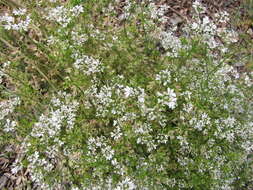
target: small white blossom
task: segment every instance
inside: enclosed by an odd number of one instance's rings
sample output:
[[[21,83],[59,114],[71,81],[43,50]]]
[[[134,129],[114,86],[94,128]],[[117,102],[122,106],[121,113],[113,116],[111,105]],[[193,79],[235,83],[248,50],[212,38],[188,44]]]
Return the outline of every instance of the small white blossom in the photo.
[[[179,57],[178,56],[179,51],[183,48],[183,46],[180,39],[174,35],[171,31],[166,31],[168,32],[161,32],[160,37],[161,43],[163,47],[167,52],[167,56],[175,57]]]
[[[21,103],[19,97],[16,97],[8,100],[2,101],[0,103],[0,120],[2,120],[8,115],[14,112],[14,110],[16,107],[17,106]]]
[[[18,9],[13,10],[13,14],[17,16],[21,16],[26,14],[27,10],[25,9],[20,8]]]
[[[18,124],[14,121],[10,121],[12,120],[7,119],[5,125],[4,124],[4,129],[2,129],[6,132],[11,132],[15,131],[15,126]]]
[[[82,6],[78,5],[70,9],[63,6],[58,6],[54,8],[52,8],[47,11],[49,13],[44,17],[48,20],[56,22],[62,26],[62,27],[66,28],[71,21],[73,17],[74,18],[78,16],[84,11]]]
[[[0,22],[3,22],[4,23],[3,26],[6,30],[10,30],[23,31],[27,31],[29,26],[31,22],[31,20],[30,15],[26,15],[25,19],[20,19],[22,18],[16,19],[14,17],[7,15],[9,14],[4,14],[6,15],[0,17]],[[16,12],[16,14],[23,14],[23,12]]]
[[[115,130],[114,131],[110,133],[112,138],[115,140],[116,140],[120,139],[123,134],[121,131],[120,127],[117,126]]]
[[[176,94],[173,89],[172,89],[168,87],[167,90],[167,92],[165,93],[160,93],[158,92],[157,94],[159,98],[158,101],[158,103],[160,103],[164,105],[167,105],[169,108],[174,109],[176,107],[177,103],[177,99]]]
[[[206,12],[206,7],[203,6],[202,3],[201,4],[199,0],[195,0],[192,5],[192,6],[194,10],[197,14],[201,14]]]
[[[79,5],[74,6],[71,10],[72,14],[76,16],[77,16],[82,13],[84,12],[83,6]]]
[[[90,56],[74,54],[73,57],[74,59],[75,57],[74,67],[80,70],[85,73],[85,74],[90,75],[104,71],[103,70],[102,63],[97,59],[94,58]]]

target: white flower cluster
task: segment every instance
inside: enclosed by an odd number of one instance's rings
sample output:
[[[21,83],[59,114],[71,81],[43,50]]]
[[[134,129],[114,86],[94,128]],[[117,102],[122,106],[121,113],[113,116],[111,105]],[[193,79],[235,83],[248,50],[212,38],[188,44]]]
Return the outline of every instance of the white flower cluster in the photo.
[[[206,43],[208,44],[210,48],[216,48],[218,45],[215,40],[214,38],[216,33],[217,27],[209,18],[209,17],[206,16],[202,19],[201,20],[198,16],[194,22],[189,24],[191,31],[187,31],[187,33],[191,33],[200,34],[204,38]]]
[[[232,117],[227,117],[229,118],[218,120],[215,121],[215,122],[217,125],[217,132],[216,130],[215,135],[216,137],[221,139],[225,139],[232,143],[235,139],[235,136],[239,135],[235,133],[237,133],[236,128],[241,128],[240,123],[238,123],[236,119]]]
[[[50,9],[46,19],[59,24],[62,30],[58,30],[55,36],[47,38],[50,45],[56,43],[61,50],[54,48],[53,53],[62,55],[62,49],[72,53],[72,59],[75,72],[71,73],[72,68],[66,68],[68,76],[75,75],[69,83],[60,84],[59,88],[65,88],[69,90],[70,94],[60,92],[52,97],[49,105],[45,105],[45,110],[36,116],[40,109],[33,113],[38,120],[31,126],[27,126],[29,133],[22,144],[22,152],[25,156],[21,159],[17,159],[13,165],[12,171],[14,175],[22,171],[22,165],[17,164],[24,159],[31,180],[34,184],[34,188],[45,189],[101,190],[168,189],[196,189],[203,182],[203,188],[216,187],[212,189],[232,189],[233,183],[237,183],[238,171],[242,171],[248,155],[252,154],[253,149],[252,140],[253,132],[252,111],[251,97],[246,86],[252,86],[252,76],[239,73],[231,66],[214,53],[213,49],[220,48],[224,49],[226,45],[216,41],[215,36],[225,32],[229,39],[233,34],[221,29],[228,21],[228,14],[224,12],[216,15],[216,20],[212,20],[205,15],[206,9],[198,0],[193,3],[194,12],[193,23],[187,23],[188,30],[184,37],[189,34],[189,40],[178,37],[174,34],[175,28],[168,31],[159,28],[161,44],[169,57],[151,56],[149,61],[155,61],[157,65],[153,67],[143,67],[137,64],[126,65],[124,72],[114,66],[115,56],[104,57],[109,47],[115,46],[117,51],[132,54],[126,55],[127,61],[135,58],[130,49],[125,49],[127,41],[122,42],[123,34],[131,35],[132,26],[125,25],[123,33],[115,33],[107,35],[104,28],[100,30],[100,25],[90,20],[76,24],[72,29],[72,19],[84,12],[83,7],[79,6],[72,8],[61,6]],[[10,132],[15,130],[16,122],[10,119],[19,101],[14,99],[0,102],[0,120],[3,131]],[[115,4],[122,8],[119,12],[118,16],[123,19],[139,18],[139,13],[134,12],[135,6],[134,1],[124,0],[116,0]],[[150,0],[151,19],[164,23],[167,19],[166,15],[169,7],[165,5],[157,5]],[[198,48],[185,52],[189,47],[192,38],[197,39],[200,35],[208,46],[208,53],[203,59],[195,52]],[[96,41],[102,42],[102,48],[97,51],[97,55],[83,54],[78,52],[87,51],[82,46],[87,40],[90,36]],[[19,9],[13,12],[14,15],[24,17],[27,11]],[[141,1],[137,6],[141,4],[145,6],[147,1]],[[72,88],[73,82],[80,87]],[[178,59],[182,50],[183,59]],[[3,69],[0,76],[6,76]],[[50,90],[44,97],[50,97]],[[129,77],[130,70],[134,77]],[[9,67],[7,62],[3,68]],[[139,73],[140,69],[144,69],[143,73]],[[57,6],[53,3],[48,3],[53,6]],[[145,52],[145,61],[148,56]],[[116,42],[109,45],[112,40]],[[132,72],[136,67],[136,73]],[[19,125],[26,123],[22,121]]]
[[[65,27],[70,23],[71,19],[68,15],[68,9],[63,6],[59,6],[55,8],[51,8],[48,12],[49,12],[47,16],[46,17],[47,21],[48,20],[54,21],[58,23],[64,27]]]
[[[101,153],[105,159],[109,161],[114,159],[114,151],[111,146],[106,143],[106,141],[105,137],[98,137],[94,138],[92,137],[88,139],[88,148],[89,150],[88,155],[93,156],[95,160],[97,155],[96,150],[97,152],[99,148],[101,151]]]
[[[171,31],[167,31],[169,32],[161,32],[160,37],[161,43],[163,47],[167,51],[167,56],[176,57],[178,57],[178,53],[181,48],[182,50],[182,45],[180,39],[174,35]]]
[[[206,12],[206,6],[205,8],[199,0],[195,0],[192,5],[192,6],[194,10],[197,14],[202,14]]]
[[[172,89],[168,87],[167,90],[167,92],[162,93],[158,92],[157,95],[159,96],[158,101],[159,105],[161,103],[162,105],[166,105],[167,106],[171,109],[175,109],[175,108],[177,104],[177,99],[176,94],[173,89]]]
[[[179,135],[175,138],[179,141],[180,149],[181,150],[179,150],[182,155],[186,154],[184,153],[189,153],[191,149],[190,145],[187,139],[187,137]],[[183,165],[185,164],[180,164]]]
[[[121,130],[120,126],[117,126],[118,122],[114,121],[113,124],[114,128],[116,125],[116,127],[110,134],[111,136],[115,141],[119,139],[123,136],[123,134]]]
[[[97,59],[94,58],[90,56],[85,55],[81,55],[77,53],[76,53],[71,56],[75,59],[75,62],[73,64],[75,68],[80,70],[82,72],[87,75],[90,75],[104,71],[103,70],[102,63]]]
[[[166,54],[167,56],[175,58],[179,56],[179,52],[182,50],[186,50],[190,48],[191,47],[187,45],[183,45],[179,37],[175,36],[173,32],[174,31],[162,31],[160,34],[159,38],[161,42],[162,47],[166,50]]]
[[[227,81],[231,81],[233,76],[235,79],[239,79],[240,76],[236,69],[232,66],[227,64],[223,64],[221,67],[215,74],[220,80],[225,82]]]
[[[244,74],[243,76],[244,80],[244,84],[249,87],[253,86],[253,79],[252,81],[253,76],[253,72],[252,72],[248,74]]]
[[[193,4],[194,13],[192,22],[187,24],[184,28],[184,30],[187,35],[201,37],[201,38],[208,46],[211,49],[219,48],[222,52],[226,52],[227,50],[224,45],[223,42],[230,44],[230,43],[234,43],[238,41],[238,34],[235,30],[229,29],[225,27],[226,25],[229,21],[229,14],[226,12],[215,13],[215,17],[212,21],[208,16],[202,16],[201,14],[205,13],[206,9],[199,1],[195,1]],[[222,41],[218,41],[214,38],[217,36],[221,37]]]
[[[32,180],[36,185],[43,189],[53,189],[59,184],[56,179],[52,179],[53,184],[49,185],[45,180],[46,173],[50,173],[56,166],[59,162],[59,158],[62,154],[61,150],[63,147],[64,143],[61,139],[60,133],[65,130],[67,134],[71,132],[74,126],[76,117],[76,112],[79,105],[77,101],[73,101],[71,95],[64,92],[60,92],[56,95],[61,98],[58,98],[55,96],[51,99],[52,109],[49,113],[43,114],[39,117],[39,121],[36,123],[34,125],[31,132],[31,136],[25,142],[26,146],[24,151],[29,154],[27,161],[29,162],[28,167],[29,172]],[[32,143],[34,140],[38,141],[43,148],[43,150],[41,149],[33,148],[34,144]]]
[[[110,174],[108,175],[107,175],[109,179],[105,182],[104,183],[101,178],[101,181],[102,182],[97,182],[95,186],[93,186],[89,189],[101,189],[101,187],[107,189],[120,190],[127,189],[131,190],[136,188],[136,186],[132,179],[128,177],[126,167],[119,162],[115,157],[115,150],[111,147],[107,141],[110,140],[103,136],[100,137],[90,137],[87,142],[88,146],[88,155],[91,156],[90,162],[94,163],[101,160],[101,157],[106,160],[112,165],[114,169],[114,173],[116,173],[121,176],[122,180],[116,184],[112,184],[112,182]],[[94,178],[100,176],[100,172],[96,173],[96,168],[94,168],[94,172],[93,174]],[[97,184],[102,183],[101,186]]]
[[[74,42],[78,45],[81,45],[88,40],[88,38],[87,34],[80,34],[80,33],[76,31],[72,31],[71,33],[71,37]]]
[[[3,123],[3,131],[6,132],[14,132],[15,130],[16,125],[17,127],[17,122],[8,118],[7,117],[11,115],[14,111],[16,107],[16,106],[20,105],[21,101],[20,101],[19,97],[15,97],[13,98],[8,100],[4,100],[0,102],[0,124]]]
[[[35,151],[34,153],[28,156],[29,165],[28,168],[30,172],[30,176],[32,181],[39,185],[42,189],[50,189],[50,186],[46,183],[44,181],[44,175],[42,171],[37,168],[44,168],[48,171],[52,171],[52,170],[54,166],[44,158],[41,156],[40,155],[38,151]]]
[[[135,88],[137,87],[132,87],[125,85],[116,84],[114,88],[115,88],[117,95],[120,96],[124,97],[126,99],[133,98],[137,98],[138,105],[142,108],[144,108],[145,98],[146,94],[144,89],[139,87]]]
[[[48,14],[45,17],[47,20],[55,22],[59,24],[63,27],[67,27],[69,23],[70,23],[72,19],[78,16],[85,11],[82,6],[78,5],[77,5],[72,8],[67,8],[63,6],[58,6],[54,8],[49,8],[51,9],[47,10]]]
[[[168,69],[164,69],[166,70],[163,70],[157,74],[155,79],[164,86],[166,86],[171,83],[171,73]]]
[[[0,120],[2,120],[8,115],[14,112],[14,111],[16,107],[17,106],[21,103],[19,97],[14,97],[14,98],[7,100],[1,101],[0,104]]]
[[[35,186],[40,186],[40,188],[45,189],[50,189],[51,185],[50,185],[46,182],[45,181],[45,173],[50,172],[53,170],[57,163],[57,157],[59,153],[59,151],[62,145],[62,142],[56,138],[54,141],[55,145],[47,145],[48,150],[43,153],[33,149],[30,143],[26,141],[26,146],[23,153],[27,153],[29,149],[33,152],[28,156],[27,161],[29,162],[28,169],[31,179],[35,184]],[[19,163],[18,165],[13,168],[13,172],[15,172],[19,171],[24,167]],[[41,144],[45,145],[47,142],[49,140],[44,138],[44,140]]]
[[[52,105],[58,109],[54,109],[47,114],[42,114],[39,119],[39,121],[35,124],[33,129],[31,133],[31,136],[35,137],[39,137],[50,138],[57,136],[61,130],[61,129],[65,122],[67,123],[67,130],[71,130],[74,126],[75,118],[77,109],[79,104],[75,101],[70,101],[64,102],[59,99],[55,97],[52,100]],[[64,93],[59,93],[59,95],[68,96]],[[70,97],[66,97],[67,99]]]
[[[205,113],[201,113],[200,116],[200,118],[193,117],[189,122],[190,125],[197,130],[202,131],[205,127],[209,127],[210,123],[211,125],[211,120],[209,116],[207,116],[209,115]]]
[[[165,4],[159,6],[154,3],[151,1],[150,5],[149,3],[149,8],[151,16],[152,19],[157,20],[162,23],[164,23],[168,21],[168,17],[165,15],[168,11],[169,9],[169,7]]]
[[[114,101],[112,97],[113,89],[111,86],[102,86],[100,90],[94,85],[92,87],[86,91],[87,96],[91,98],[93,104],[96,105],[96,116],[104,117],[108,114],[110,114],[111,106],[112,108],[112,103],[114,103]],[[115,115],[115,110],[114,113]]]
[[[122,8],[123,10],[121,14],[119,15],[119,19],[122,20],[129,18],[131,14],[130,11],[133,3],[129,0],[125,0],[124,5]]]
[[[17,16],[21,16],[26,14],[27,10],[25,9],[20,9],[22,8],[13,10],[13,14]]]
[[[155,141],[151,135],[150,134],[152,131],[153,130],[151,125],[147,123],[142,123],[144,124],[135,126],[134,133],[138,134],[137,135],[137,138],[136,143],[138,144],[142,144],[147,146],[147,151],[150,152],[156,149],[157,147],[157,145]]]
[[[70,9],[70,11],[72,14],[73,15],[77,16],[84,12],[83,6],[79,5],[78,5],[74,6],[74,7]]]
[[[6,124],[5,122],[4,129],[2,129],[6,132],[11,132],[15,131],[15,128],[17,125],[16,121],[11,121],[10,119],[6,119]]]
[[[29,13],[28,15],[24,15],[28,12],[27,11],[26,9],[16,9],[18,10],[13,10],[12,14],[15,16],[10,16],[7,12],[5,15],[1,16],[0,17],[0,22],[3,23],[3,27],[7,30],[25,31],[28,31],[28,28],[31,22],[31,19]]]
[[[135,117],[135,113],[126,113],[125,112],[126,107],[124,106],[127,106],[126,102],[131,101],[131,100],[136,102],[138,106],[142,109],[145,109],[145,97],[146,95],[144,89],[140,88],[134,88],[126,85],[116,84],[107,84],[109,85],[104,85],[99,88],[98,89],[96,85],[93,85],[85,92],[92,102],[96,107],[96,115],[102,117],[100,116],[104,117],[111,114],[116,115],[121,115],[125,113],[125,114],[119,121],[124,121]],[[87,105],[89,105],[88,102]]]
[[[215,15],[216,21],[216,22],[221,23],[225,23],[225,24],[229,22],[230,21],[229,17],[229,13],[228,13],[225,11],[221,11],[217,13],[215,13],[214,17]]]
[[[117,184],[116,188],[112,189],[115,190],[132,190],[136,189],[136,186],[134,182],[128,177],[126,177],[126,178]]]
[[[162,47],[165,49],[166,53],[167,56],[172,57],[178,57],[179,55],[180,50],[190,48],[187,46],[182,44],[180,38],[175,35],[174,32],[177,28],[177,27],[170,19],[166,14],[169,10],[169,6],[165,4],[159,5],[151,1],[150,1],[149,5],[150,15],[151,19],[152,19],[154,24],[158,26],[158,32],[157,30],[158,36],[156,33],[153,37],[158,38],[161,43]],[[172,22],[172,27],[169,31],[168,29],[164,30],[164,24],[170,22]],[[157,25],[157,21],[161,23],[163,23],[161,25]]]
[[[184,34],[187,38],[191,38],[200,37],[204,43],[206,43],[210,49],[215,49],[219,48],[222,52],[226,52],[228,48],[225,48],[224,43],[230,44],[238,41],[238,34],[235,30],[226,28],[229,21],[229,14],[225,11],[215,14],[215,18],[213,20],[208,17],[203,15],[207,10],[199,0],[194,1],[192,6],[194,11],[193,13],[193,17],[192,21],[187,23],[183,28]],[[159,32],[158,38],[160,41],[162,46],[166,51],[166,55],[170,57],[178,57],[178,53],[182,50],[186,50],[191,47],[188,45],[182,44],[180,38],[175,35],[174,32],[176,30],[176,26],[174,26],[169,30],[164,30],[162,24],[161,26],[157,25],[158,27],[158,34]],[[156,20],[157,18],[159,22],[166,23],[168,22],[168,18],[166,17],[166,13],[169,8],[167,5],[157,5],[152,2],[149,5],[150,9],[151,19]],[[223,40],[219,41],[216,38],[218,36]],[[158,24],[155,21],[154,24]]]

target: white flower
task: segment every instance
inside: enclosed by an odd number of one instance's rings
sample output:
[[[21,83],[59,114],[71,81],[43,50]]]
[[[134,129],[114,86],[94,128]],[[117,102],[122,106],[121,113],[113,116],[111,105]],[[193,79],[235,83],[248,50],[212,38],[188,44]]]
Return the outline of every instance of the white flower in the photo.
[[[7,119],[6,122],[5,126],[4,124],[4,129],[2,129],[6,132],[11,132],[15,131],[15,126],[18,124],[14,121],[9,120],[11,119]]]
[[[52,21],[54,21],[58,23],[64,27],[65,27],[70,23],[71,19],[68,14],[68,9],[62,6],[60,6],[53,8],[49,9],[48,14],[49,15],[45,16],[46,19]]]
[[[167,93],[169,97],[169,101],[164,103],[167,105],[168,105],[169,108],[174,109],[176,106],[176,102],[177,100],[176,95],[173,89],[168,88],[167,91]]]
[[[253,84],[253,82],[247,74],[244,79],[245,84],[249,87],[251,87]]]
[[[102,153],[106,159],[107,160],[112,160],[113,156],[114,156],[114,152],[116,152],[111,148],[112,147],[108,145],[102,148]]]
[[[195,22],[194,21],[191,25],[191,28],[194,30],[198,30],[196,29],[200,26]]]
[[[58,6],[54,8],[52,8],[48,10],[48,14],[45,17],[47,20],[54,21],[61,25],[61,26],[65,28],[71,22],[72,18],[74,18],[80,15],[83,11],[83,7],[79,5],[77,5],[70,9],[63,6]]]
[[[136,91],[136,93],[139,95],[137,95],[139,106],[143,109],[145,109],[145,105],[144,102],[145,104],[145,99],[146,95],[145,90],[142,88],[138,88]]]
[[[197,0],[193,2],[192,6],[197,14],[201,14],[206,12],[206,8],[201,4],[199,0]]]
[[[167,91],[166,93],[162,93],[158,92],[157,94],[159,98],[158,99],[158,103],[160,103],[164,105],[167,105],[169,108],[174,109],[176,107],[177,103],[176,104],[177,100],[176,95],[173,89],[170,89],[168,86]]]
[[[223,23],[227,23],[230,19],[229,18],[229,14],[225,11],[219,11],[218,13],[214,14],[214,15],[217,20],[217,22]]]
[[[88,75],[91,75],[96,73],[104,71],[103,70],[102,63],[97,59],[94,58],[90,56],[74,54],[72,57],[75,58],[74,67],[75,67],[83,72]]]
[[[192,117],[192,118],[189,122],[190,125],[192,125],[192,127],[200,131],[202,131],[204,128],[209,126],[211,122],[211,118],[209,117],[207,113],[201,113],[199,117],[200,118],[194,117]]]
[[[71,32],[71,37],[74,42],[78,45],[81,45],[88,40],[88,36],[85,34],[79,34],[78,32],[74,31]]]
[[[165,70],[163,70],[158,73],[160,74],[157,74],[155,79],[164,86],[165,86],[171,82],[171,72],[167,69]]]
[[[71,10],[72,14],[76,16],[80,15],[79,14],[84,12],[83,6],[79,5],[74,6]]]
[[[5,15],[0,17],[0,22],[4,22],[3,27],[7,30],[27,31],[29,26],[31,22],[31,20],[30,15],[28,15],[24,18],[26,19],[20,19],[22,18],[17,19],[16,23],[15,21],[15,18],[7,14]],[[19,10],[14,11],[15,13],[15,14],[19,15],[26,14],[23,12],[27,10]]]
[[[128,86],[127,85],[124,89],[124,94],[126,98],[127,98],[132,95],[134,94],[134,89]]]
[[[0,120],[2,120],[9,114],[13,113],[16,106],[20,104],[20,100],[19,97],[16,97],[14,98],[0,102]]]
[[[0,17],[0,20],[1,22],[14,23],[15,20],[14,17],[10,16],[6,13],[6,14]]]
[[[121,131],[120,127],[117,126],[115,130],[114,131],[110,133],[112,138],[115,140],[116,140],[120,139],[123,134]]]
[[[17,16],[21,16],[26,14],[27,10],[24,8],[25,9],[20,8],[18,9],[13,10],[13,14]]]
[[[75,120],[76,114],[77,109],[79,104],[75,101],[70,101],[70,102],[67,100],[70,96],[66,95],[66,102],[60,100],[54,97],[52,100],[53,105],[58,107],[60,108],[55,109],[55,108],[46,115],[42,114],[39,119],[39,121],[35,124],[33,129],[31,133],[32,136],[37,137],[41,137],[46,138],[50,137],[50,138],[54,137],[58,135],[66,120],[67,126],[67,130],[71,130],[73,128]],[[65,94],[63,93],[58,93],[61,94]]]
[[[112,189],[115,190],[132,190],[136,189],[136,186],[132,180],[128,177],[126,177],[126,178],[117,184],[116,188]]]
[[[161,32],[160,37],[161,43],[163,47],[167,51],[167,56],[176,57],[178,57],[178,54],[179,52],[183,47],[179,38],[174,35],[171,31],[167,31],[169,32]]]

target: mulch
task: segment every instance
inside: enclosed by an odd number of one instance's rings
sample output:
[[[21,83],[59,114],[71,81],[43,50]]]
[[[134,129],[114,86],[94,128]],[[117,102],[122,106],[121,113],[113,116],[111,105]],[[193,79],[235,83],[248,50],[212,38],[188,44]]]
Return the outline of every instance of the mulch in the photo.
[[[12,168],[13,163],[15,162],[16,158],[20,156],[18,146],[12,145],[1,146],[0,159],[0,190],[5,190],[3,189],[9,190],[20,189],[28,189],[26,185],[26,184],[28,177],[28,171],[26,170],[19,171],[17,174],[12,174],[11,170]]]

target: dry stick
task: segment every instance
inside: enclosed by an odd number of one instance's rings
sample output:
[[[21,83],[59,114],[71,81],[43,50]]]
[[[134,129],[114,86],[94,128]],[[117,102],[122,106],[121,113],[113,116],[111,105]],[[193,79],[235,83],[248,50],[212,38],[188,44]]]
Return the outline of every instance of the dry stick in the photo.
[[[182,7],[187,1],[188,0],[183,0],[181,4]]]
[[[181,17],[186,21],[188,21],[188,18],[187,17],[183,15],[179,12],[173,8],[169,6],[168,8],[174,12]]]
[[[18,51],[18,49],[9,43],[9,42],[2,38],[0,38],[0,39],[4,44],[8,46],[12,49]]]
[[[16,2],[12,0],[0,0],[0,2],[4,3],[6,5],[17,8],[19,7],[23,7],[21,5]]]
[[[5,54],[1,52],[0,51],[0,56],[3,57],[5,57]]]

